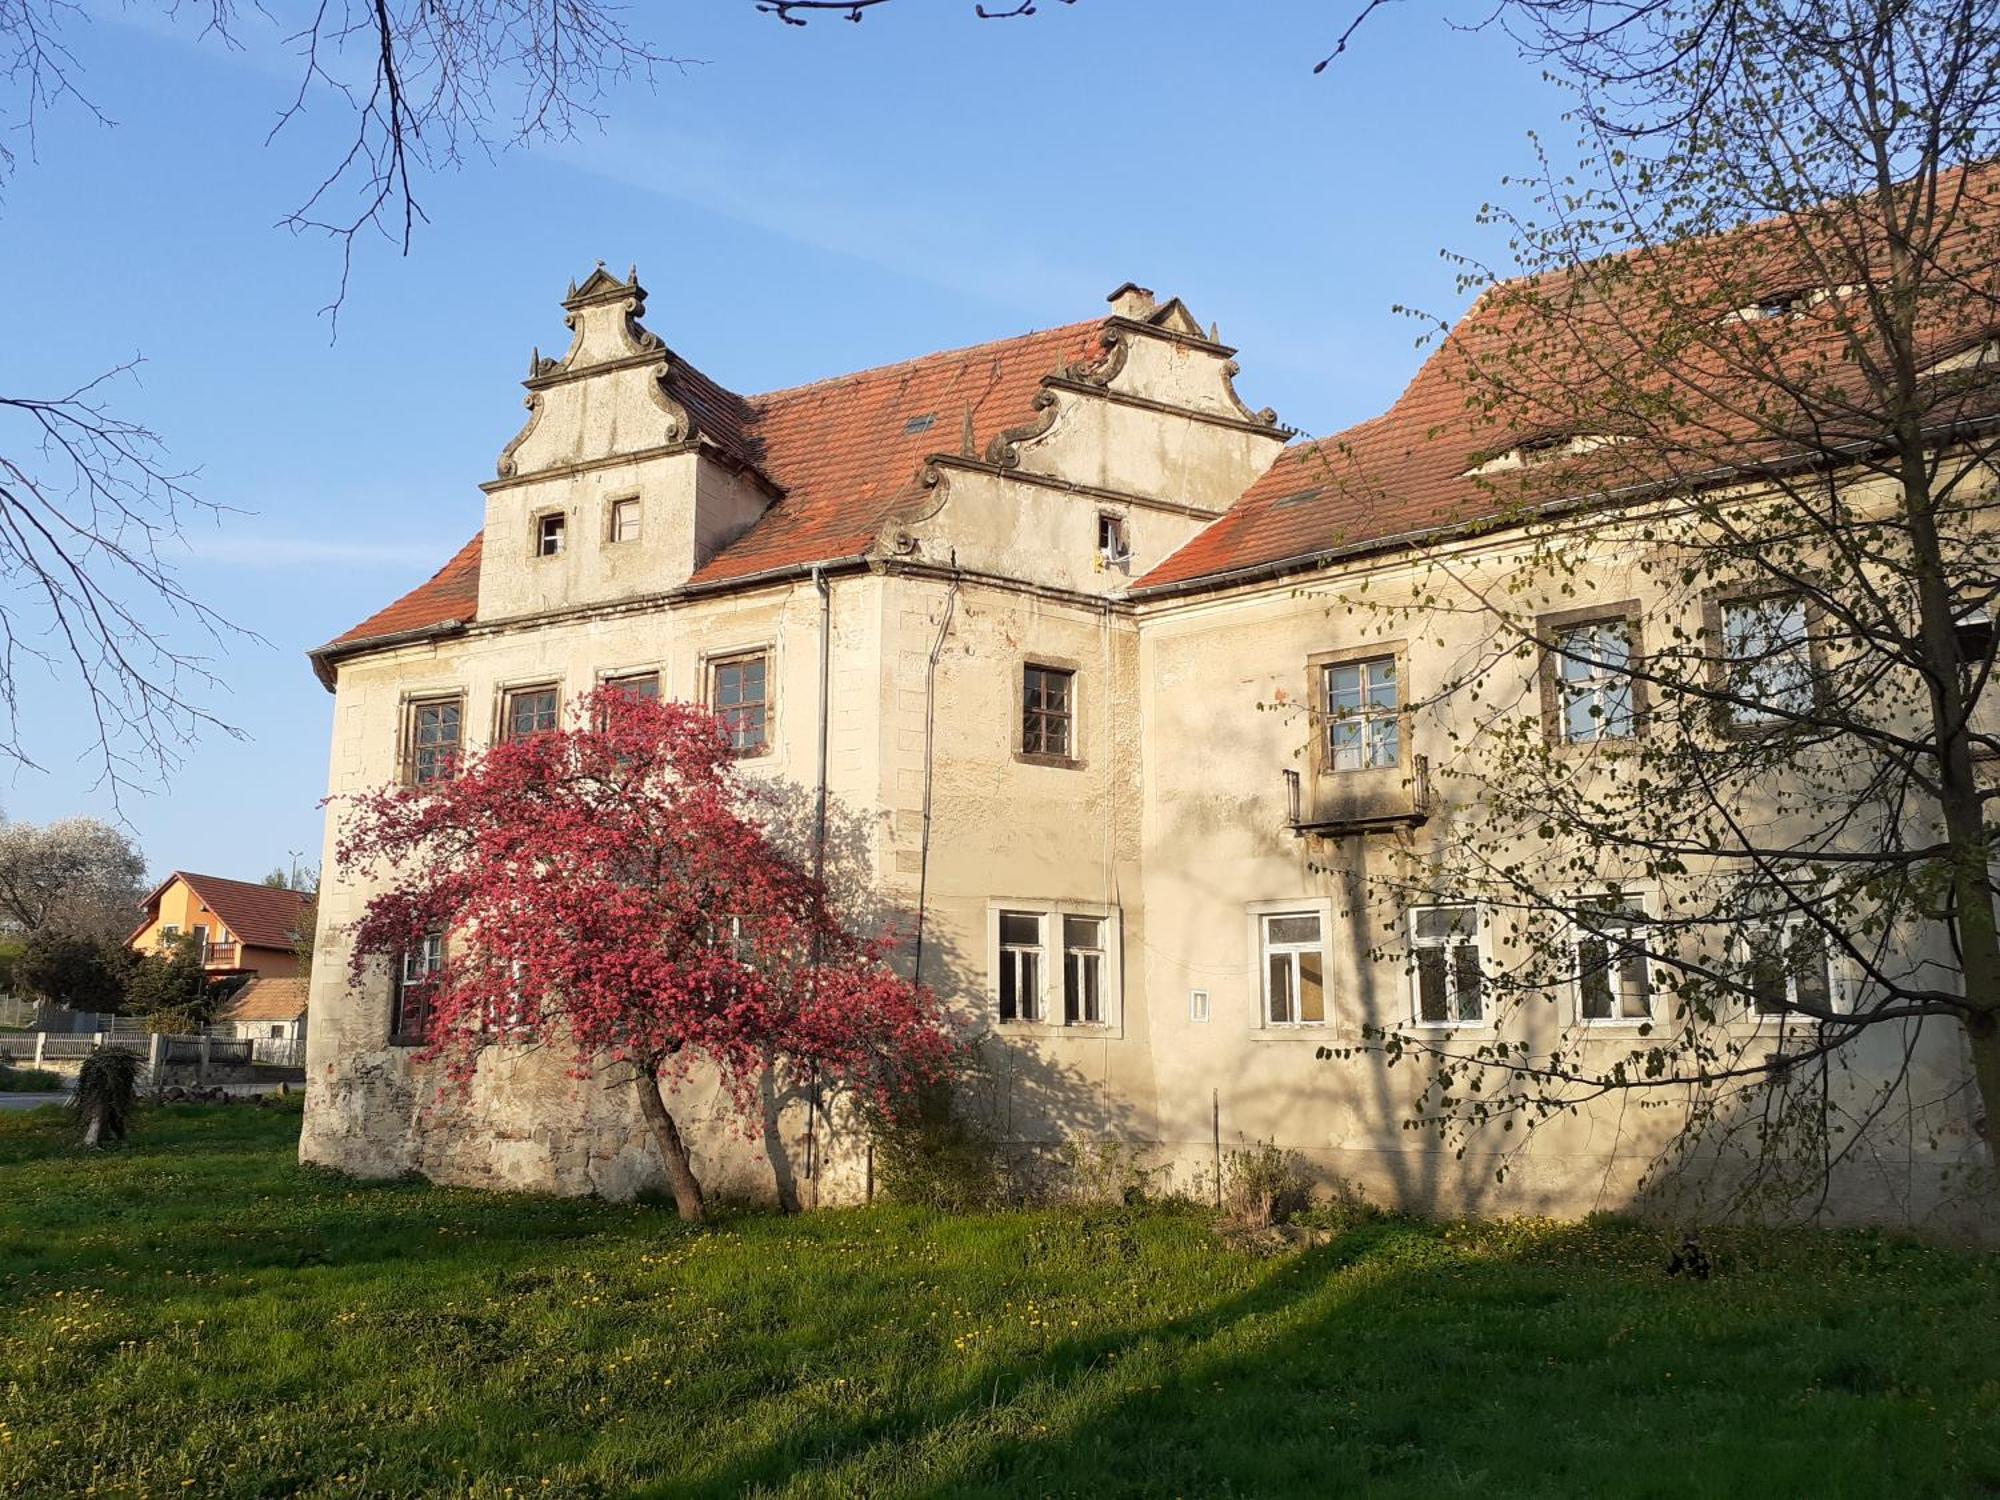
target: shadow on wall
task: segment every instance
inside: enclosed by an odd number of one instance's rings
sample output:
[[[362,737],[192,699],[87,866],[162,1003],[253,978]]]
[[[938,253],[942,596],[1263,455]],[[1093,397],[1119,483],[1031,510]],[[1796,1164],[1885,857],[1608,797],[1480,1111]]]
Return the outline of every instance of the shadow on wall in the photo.
[[[1551,1116],[1444,1133],[1421,1099],[1435,1064],[1368,1053],[1319,1061],[1312,1042],[1251,1039],[1216,1030],[1208,1058],[1182,1057],[1161,1071],[1185,1097],[1160,1100],[1166,1133],[1180,1158],[1218,1100],[1220,1155],[1257,1140],[1298,1151],[1318,1173],[1351,1181],[1383,1206],[1430,1215],[1580,1214],[1611,1210],[1692,1222],[1728,1217],[1903,1225],[1976,1240],[2000,1233],[1994,1180],[1963,1109],[1964,1060],[1943,1036],[1918,1037],[1884,1031],[1855,1045],[1847,1068],[1799,1070],[1772,1090],[1746,1089],[1719,1103],[1695,1150],[1676,1149],[1694,1110],[1685,1096],[1620,1090]],[[1409,976],[1397,958],[1398,914],[1382,906],[1384,875],[1415,864],[1454,837],[1449,808],[1418,830],[1299,840],[1287,827],[1281,777],[1299,731],[1275,732],[1246,683],[1244,702],[1210,701],[1183,739],[1199,793],[1178,795],[1156,806],[1146,856],[1166,861],[1189,921],[1225,921],[1241,932],[1246,899],[1326,899],[1333,915],[1327,1047],[1355,1048],[1365,1027],[1407,1028],[1410,1016]],[[1529,1039],[1561,1022],[1556,1003],[1528,1005],[1516,1019]],[[1257,954],[1245,952],[1242,966],[1256,1027]],[[1637,1042],[1602,1043],[1623,1057]],[[1461,1072],[1454,1090],[1462,1099],[1471,1079]],[[1243,766],[1269,768],[1245,780]]]

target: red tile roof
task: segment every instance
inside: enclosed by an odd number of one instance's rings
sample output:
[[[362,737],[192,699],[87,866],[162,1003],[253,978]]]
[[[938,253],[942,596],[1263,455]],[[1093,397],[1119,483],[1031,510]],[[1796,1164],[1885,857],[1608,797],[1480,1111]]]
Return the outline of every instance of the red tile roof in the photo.
[[[251,946],[290,950],[294,935],[314,898],[308,893],[246,881],[175,871],[148,895],[142,904],[151,914],[157,915],[159,897],[177,880],[185,883],[238,941]]]
[[[671,375],[675,396],[688,404],[698,424],[729,455],[751,464],[784,492],[751,529],[708,561],[690,580],[698,584],[724,583],[773,569],[857,556],[896,510],[919,494],[918,471],[932,454],[960,452],[970,423],[972,452],[981,453],[1002,430],[1028,422],[1043,379],[1102,354],[1099,319],[920,358],[748,398],[735,396],[676,359]],[[481,543],[476,536],[431,579],[323,647],[322,652],[394,635],[471,621],[476,613]]]
[[[472,620],[476,612],[482,537],[474,536],[430,579],[338,637],[332,644],[339,645]]]
[[[1882,249],[1844,222],[1819,240],[1816,218],[1767,221],[1708,238],[1598,261],[1566,273],[1502,283],[1482,295],[1386,413],[1325,440],[1290,445],[1229,511],[1136,582],[1135,591],[1191,587],[1293,566],[1455,524],[1500,523],[1562,501],[1723,476],[1731,465],[1779,463],[1831,448],[1880,442],[1885,421],[1851,351],[1871,337],[1867,303],[1826,289],[1880,284]],[[2000,166],[1949,174],[1941,191],[1952,205],[1930,251],[1943,270],[1915,328],[1925,361],[1944,359],[1994,337],[2000,318]],[[1987,419],[1997,400],[1991,383],[1944,379],[1925,387],[1927,426]],[[1592,439],[1598,448],[1474,475],[1486,460],[1542,437]],[[1731,315],[1764,296],[1795,289],[1821,294],[1804,312],[1756,322]],[[1658,356],[1665,337],[1677,347],[1670,362]]]

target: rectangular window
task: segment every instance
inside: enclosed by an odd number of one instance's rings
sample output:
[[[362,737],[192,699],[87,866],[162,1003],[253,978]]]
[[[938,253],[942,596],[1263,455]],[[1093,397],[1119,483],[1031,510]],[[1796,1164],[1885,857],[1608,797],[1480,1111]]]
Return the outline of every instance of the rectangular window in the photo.
[[[741,757],[762,754],[768,747],[769,687],[767,654],[759,652],[716,661],[711,668],[711,708],[720,720],[734,752]]]
[[[541,515],[536,522],[535,545],[536,555],[543,558],[558,556],[564,551],[566,539],[566,517],[560,512]]]
[[[429,1042],[432,1023],[432,999],[437,975],[443,964],[443,934],[427,934],[417,945],[402,954],[396,969],[391,1019],[391,1043],[417,1045]]]
[[[503,697],[501,736],[502,740],[516,740],[556,729],[559,721],[560,698],[558,689],[552,686],[511,689]]]
[[[1396,767],[1400,762],[1399,687],[1395,657],[1383,657],[1325,666],[1323,712],[1327,723],[1327,769],[1340,772]]]
[[[1409,915],[1416,1022],[1420,1025],[1480,1024],[1485,1018],[1484,987],[1479,946],[1479,913],[1470,903],[1413,908]]]
[[[1067,758],[1071,755],[1073,709],[1073,671],[1030,665],[1023,670],[1022,754]]]
[[[1041,913],[1002,911],[999,915],[999,1009],[1001,1022],[1034,1022],[1042,1019],[1043,919]]]
[[[1814,681],[1804,601],[1796,596],[1781,595],[1749,600],[1727,601],[1721,611],[1727,690],[1747,701],[1730,705],[1730,719],[1736,725],[1761,725],[1811,711],[1814,700]]]
[[[1810,918],[1801,916],[1780,922],[1763,923],[1751,928],[1746,936],[1746,983],[1751,992],[1751,1011],[1758,1017],[1770,1017],[1802,1012],[1812,1016],[1830,1010],[1835,992],[1826,936]]]
[[[1320,915],[1314,912],[1268,914],[1259,918],[1264,980],[1264,1018],[1268,1026],[1321,1025],[1325,1022],[1324,957]]]
[[[414,701],[408,707],[406,780],[415,785],[422,785],[447,778],[453,774],[461,748],[463,699],[454,697]]]
[[[1652,1016],[1651,972],[1645,941],[1646,914],[1638,902],[1608,897],[1585,904],[1577,913],[1575,939],[1579,1018],[1586,1022],[1644,1021]]]
[[[196,924],[189,929],[193,941],[191,946],[201,962],[206,963],[209,957],[210,947],[210,928],[204,924]]]
[[[1566,743],[1586,743],[1631,736],[1635,729],[1631,667],[1631,622],[1622,619],[1610,619],[1573,626],[1556,635],[1557,650],[1552,663],[1557,684],[1557,726],[1560,739]]]
[[[1064,1023],[1070,1025],[1102,1025],[1105,1021],[1104,1002],[1105,958],[1103,917],[1067,916],[1062,917],[1064,954]]]
[[[636,541],[640,538],[641,515],[639,499],[626,498],[613,501],[609,510],[608,541],[614,544]]]
[[[1123,516],[1102,511],[1098,516],[1098,536],[1097,547],[1101,564],[1111,568],[1121,568],[1130,562],[1131,555],[1127,522]]]
[[[612,691],[624,696],[645,701],[657,701],[660,695],[660,680],[657,671],[625,674],[605,679],[604,685]]]

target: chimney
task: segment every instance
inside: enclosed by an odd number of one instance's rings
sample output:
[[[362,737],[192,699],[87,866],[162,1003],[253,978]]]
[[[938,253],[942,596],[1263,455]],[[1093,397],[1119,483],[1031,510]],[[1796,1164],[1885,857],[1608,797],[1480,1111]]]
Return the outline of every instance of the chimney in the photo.
[[[1113,315],[1135,321],[1144,321],[1156,311],[1157,307],[1153,290],[1128,281],[1112,292],[1107,299],[1111,306]]]

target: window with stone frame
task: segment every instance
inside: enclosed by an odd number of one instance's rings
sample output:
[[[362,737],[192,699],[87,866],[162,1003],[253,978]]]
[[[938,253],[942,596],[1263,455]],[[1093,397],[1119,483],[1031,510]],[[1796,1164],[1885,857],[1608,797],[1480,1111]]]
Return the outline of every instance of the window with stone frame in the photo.
[[[1806,600],[1794,593],[1723,599],[1719,606],[1723,686],[1739,700],[1728,704],[1728,722],[1735,728],[1755,729],[1781,723],[1794,716],[1810,713],[1815,704],[1817,682]]]
[[[1486,1021],[1487,1001],[1481,949],[1480,912],[1471,902],[1415,906],[1408,914],[1414,1022],[1420,1026],[1480,1025]]]
[[[1814,919],[1802,913],[1748,924],[1739,940],[1739,958],[1744,983],[1749,992],[1749,1012],[1760,1020],[1797,1014],[1811,1018],[1834,1009],[1838,992],[1826,934]]]
[[[1070,669],[1029,663],[1022,670],[1021,753],[1026,756],[1063,759],[1073,758],[1075,699],[1075,672]]]
[[[390,1042],[395,1045],[426,1045],[432,1040],[434,991],[438,973],[443,968],[444,940],[442,933],[431,933],[401,954],[395,965],[390,1024]]]
[[[1324,932],[1320,912],[1311,910],[1295,912],[1265,912],[1258,917],[1262,973],[1263,1019],[1267,1026],[1314,1026],[1326,1023]]]
[[[1061,918],[1063,938],[1064,1025],[1098,1026],[1106,1023],[1107,952],[1105,942],[1107,919],[1101,916],[1063,914]]]
[[[640,502],[635,496],[615,500],[610,504],[607,522],[607,541],[615,545],[639,540],[641,533],[641,511]]]
[[[450,777],[455,771],[463,746],[463,695],[453,694],[414,699],[406,705],[405,731],[404,780],[410,785],[424,785]]]
[[[609,690],[624,696],[643,701],[657,701],[660,696],[660,675],[656,670],[622,673],[605,678],[603,685]]]
[[[772,704],[768,652],[760,651],[731,655],[712,661],[709,669],[710,707],[722,724],[733,753],[742,758],[760,755],[769,749],[769,723]]]
[[[1046,914],[1040,911],[1004,910],[998,913],[998,941],[999,971],[996,982],[999,1018],[1003,1022],[1038,1022],[1044,1019],[1043,990],[1045,967],[1044,927]]]
[[[503,694],[499,737],[504,741],[514,741],[557,729],[560,722],[560,689],[552,684],[510,689]]]
[[[1401,710],[1399,673],[1395,655],[1329,663],[1322,668],[1322,700],[1320,706],[1326,728],[1325,769],[1334,773],[1398,767],[1401,761]]]
[[[1650,953],[1647,947],[1648,917],[1643,903],[1634,897],[1607,894],[1582,900],[1573,914],[1578,1019],[1586,1024],[1650,1021],[1654,1003]]]
[[[535,518],[535,556],[542,558],[549,558],[561,555],[566,547],[566,516],[561,512],[549,512]]]
[[[1638,727],[1638,686],[1632,674],[1637,621],[1623,613],[1572,621],[1551,628],[1544,637],[1552,644],[1545,657],[1554,740],[1567,744],[1586,744],[1633,737]]]

